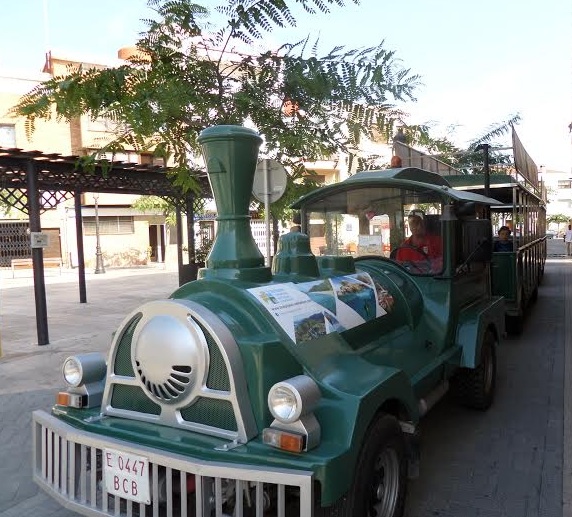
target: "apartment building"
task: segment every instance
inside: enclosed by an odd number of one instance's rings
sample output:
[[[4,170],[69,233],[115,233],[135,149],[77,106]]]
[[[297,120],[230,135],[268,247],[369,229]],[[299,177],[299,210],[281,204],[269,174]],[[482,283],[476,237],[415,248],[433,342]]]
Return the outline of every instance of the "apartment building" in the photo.
[[[547,169],[541,165],[539,172],[539,176],[544,182],[546,186],[548,199],[547,212],[547,216],[563,214],[572,220],[572,172],[559,171],[555,170]],[[559,231],[563,231],[565,225],[554,223],[548,226],[550,230]]]
[[[105,266],[120,267],[147,264],[151,262],[165,263],[176,268],[177,263],[175,233],[168,228],[164,214],[156,212],[141,212],[132,206],[139,196],[120,194],[101,194],[83,193],[81,199],[84,242],[84,259],[86,268],[94,268],[96,257],[96,217],[97,215],[101,249]],[[70,66],[89,68],[103,66],[72,59],[55,57],[48,54],[42,72],[27,75],[20,73],[0,72],[0,148],[16,148],[26,151],[40,151],[46,154],[56,153],[65,156],[78,156],[90,154],[100,148],[110,140],[110,126],[106,120],[91,121],[87,116],[68,122],[54,120],[37,121],[35,131],[30,135],[26,134],[25,119],[11,117],[10,110],[22,96],[37,85],[55,75],[64,75]],[[49,235],[49,246],[44,251],[44,257],[60,257],[66,267],[74,267],[78,265],[74,202],[71,198],[42,213],[41,220],[42,230]],[[28,242],[21,238],[27,222],[26,215],[13,210],[8,213],[0,214],[0,237],[4,244],[0,259],[0,266],[7,266],[11,256],[23,257],[30,256]],[[153,164],[153,158],[150,153],[127,152],[107,158],[130,163]]]
[[[139,196],[129,195],[84,193],[81,200],[84,243],[84,257],[86,268],[95,268],[96,252],[96,222],[97,218],[102,255],[106,267],[134,266],[152,262],[163,263],[174,269],[177,265],[176,232],[168,226],[163,213],[143,213],[132,206]],[[41,82],[55,76],[65,75],[70,67],[102,68],[106,65],[84,61],[67,56],[55,56],[48,52],[42,72],[24,78],[21,74],[8,74],[0,72],[0,147],[13,148],[77,156],[91,154],[108,142],[113,128],[107,120],[92,120],[84,116],[68,123],[54,120],[36,122],[36,129],[29,139],[25,132],[25,120],[10,117],[8,113],[21,97]],[[42,214],[42,230],[50,235],[50,247],[43,252],[46,257],[60,257],[67,267],[78,266],[75,214],[73,198]],[[340,153],[324,160],[305,164],[316,174],[320,183],[328,184],[343,180],[356,170],[357,160]],[[391,157],[391,146],[382,139],[361,142],[361,157],[377,157],[376,166],[387,166]],[[212,240],[215,230],[215,206],[209,206],[206,216],[196,218],[195,232],[197,249]],[[153,164],[152,154],[127,151],[107,157],[116,161],[145,164]],[[262,253],[266,256],[266,228],[263,221],[252,221],[255,239]],[[4,227],[19,219],[18,227],[5,230],[20,235],[22,231],[22,214],[13,213],[8,216],[0,214],[0,239]],[[119,49],[117,63],[107,63],[112,67],[130,56],[135,50],[131,48]],[[311,232],[325,232],[325,222],[313,221]],[[29,249],[18,251],[25,255]]]

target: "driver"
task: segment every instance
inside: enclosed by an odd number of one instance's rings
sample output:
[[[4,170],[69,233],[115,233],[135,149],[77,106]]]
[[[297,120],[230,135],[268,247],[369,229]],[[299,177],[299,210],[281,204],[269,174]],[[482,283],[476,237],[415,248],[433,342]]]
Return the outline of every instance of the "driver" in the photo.
[[[408,222],[411,234],[396,251],[395,259],[400,262],[431,263],[431,270],[436,271],[441,269],[442,265],[442,242],[439,236],[427,234],[424,219],[415,213],[408,216]]]

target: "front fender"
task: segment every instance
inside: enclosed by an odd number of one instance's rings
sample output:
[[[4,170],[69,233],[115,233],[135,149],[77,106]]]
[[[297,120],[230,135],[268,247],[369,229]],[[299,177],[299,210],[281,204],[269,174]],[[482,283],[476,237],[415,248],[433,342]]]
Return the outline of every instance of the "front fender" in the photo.
[[[475,304],[466,308],[460,313],[456,336],[456,345],[462,348],[462,353],[460,366],[470,368],[474,368],[478,366],[484,334],[487,328],[493,327],[497,337],[502,336],[505,331],[504,314],[505,316],[504,298],[500,297],[495,297],[492,302],[488,301]]]
[[[366,365],[360,360],[362,368],[361,375],[333,375],[324,379],[330,389],[334,390],[337,396],[336,411],[320,412],[319,417],[323,433],[340,448],[339,453],[316,471],[316,476],[321,484],[321,501],[326,505],[333,503],[347,492],[354,477],[356,462],[370,424],[380,411],[390,413],[405,421],[417,423],[419,419],[418,403],[410,381],[404,372],[395,368]],[[335,430],[335,439],[331,434]],[[349,359],[349,364],[354,361]]]

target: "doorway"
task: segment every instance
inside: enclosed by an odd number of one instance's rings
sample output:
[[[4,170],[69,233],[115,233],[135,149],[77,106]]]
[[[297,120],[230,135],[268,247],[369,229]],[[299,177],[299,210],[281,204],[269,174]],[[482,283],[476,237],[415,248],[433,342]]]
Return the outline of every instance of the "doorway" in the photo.
[[[165,259],[165,224],[151,224],[149,227],[149,246],[150,252],[149,261],[154,262],[163,263]]]

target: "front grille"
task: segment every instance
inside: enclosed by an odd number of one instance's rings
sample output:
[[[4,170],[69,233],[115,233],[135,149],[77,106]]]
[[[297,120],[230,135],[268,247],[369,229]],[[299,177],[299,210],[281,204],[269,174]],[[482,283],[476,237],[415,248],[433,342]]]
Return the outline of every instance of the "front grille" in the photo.
[[[231,403],[227,401],[199,397],[194,403],[180,410],[181,416],[186,422],[194,422],[233,431],[238,430]],[[112,407],[124,410],[155,415],[161,415],[161,406],[152,401],[141,388],[132,385],[114,384],[112,389],[111,402]],[[208,388],[228,392],[230,388],[228,372],[221,353],[214,339],[203,326],[199,325],[205,336],[210,356],[210,361],[207,382]],[[135,378],[135,373],[131,365],[131,347],[134,332],[141,318],[140,313],[129,322],[123,331],[118,343],[113,370],[119,375]]]
[[[242,361],[236,341],[224,323],[208,309],[186,300],[164,300],[146,304],[126,318],[114,341],[101,411],[106,415],[139,420],[193,431],[244,443],[258,434],[248,395]],[[184,371],[185,379],[179,374]]]
[[[136,412],[138,412],[155,415],[160,415],[161,411],[161,407],[149,399],[141,388],[134,386],[118,384],[114,386],[111,399],[111,404],[114,408]]]
[[[114,374],[130,377],[134,377],[135,373],[132,366],[131,357],[131,343],[133,338],[133,334],[137,325],[142,317],[142,313],[137,313],[123,329],[118,341],[113,368]]]
[[[210,333],[199,322],[199,325],[205,336],[210,357],[210,363],[207,381],[207,387],[211,389],[223,391],[229,391],[230,389],[229,375],[221,353],[217,344]]]
[[[181,455],[161,452],[78,430],[41,410],[33,413],[34,479],[44,490],[74,511],[88,516],[179,517],[212,517],[226,515],[241,517],[311,517],[313,513],[313,476],[311,472],[286,469],[263,469],[253,466],[199,461]],[[147,457],[149,461],[151,504],[138,503],[105,492],[101,457],[106,447]]]
[[[202,398],[191,405],[181,409],[181,416],[186,421],[199,423],[233,431],[237,431],[237,426],[232,409],[232,405],[228,401]]]

